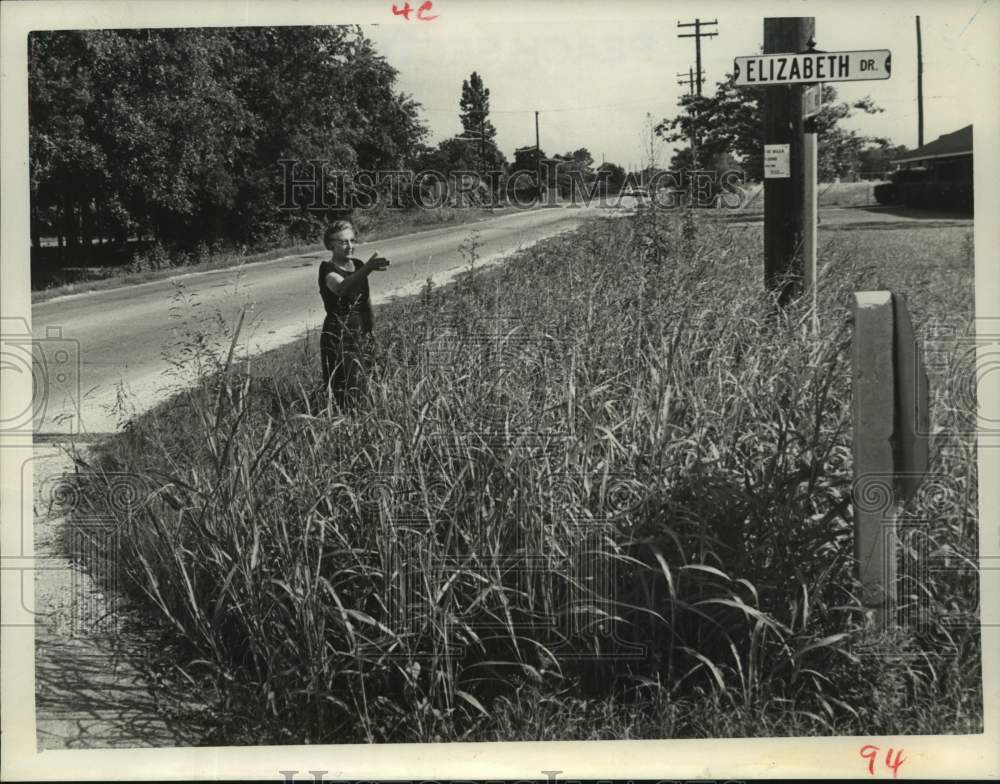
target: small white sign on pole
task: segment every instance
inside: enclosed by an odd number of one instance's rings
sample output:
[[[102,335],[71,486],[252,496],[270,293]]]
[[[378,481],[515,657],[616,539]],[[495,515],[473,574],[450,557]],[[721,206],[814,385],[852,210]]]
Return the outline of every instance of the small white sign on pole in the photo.
[[[822,106],[822,85],[818,84],[804,89],[802,93],[802,114],[803,120],[808,119],[818,114]]]
[[[790,144],[764,144],[764,178],[785,178],[790,177]]]

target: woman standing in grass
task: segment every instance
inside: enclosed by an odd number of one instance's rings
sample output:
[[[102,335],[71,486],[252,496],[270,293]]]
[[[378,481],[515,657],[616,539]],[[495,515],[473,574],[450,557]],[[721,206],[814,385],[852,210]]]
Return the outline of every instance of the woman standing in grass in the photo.
[[[337,220],[324,231],[324,245],[332,254],[330,259],[321,263],[319,269],[319,286],[326,313],[320,341],[323,381],[328,395],[331,388],[340,408],[345,407],[350,399],[361,391],[363,366],[366,358],[367,343],[374,324],[368,281],[369,273],[388,269],[389,261],[375,253],[365,262],[353,257],[355,229],[349,220]]]

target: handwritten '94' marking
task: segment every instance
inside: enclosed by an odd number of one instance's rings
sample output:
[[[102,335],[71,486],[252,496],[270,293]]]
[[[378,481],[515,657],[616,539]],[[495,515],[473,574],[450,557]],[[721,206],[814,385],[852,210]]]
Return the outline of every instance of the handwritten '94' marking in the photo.
[[[893,757],[894,749],[890,747],[886,753],[884,761],[884,767],[892,771],[893,779],[897,777],[898,769],[902,765],[906,758],[902,756],[903,749],[899,749]],[[879,756],[880,747],[871,744],[867,744],[859,750],[859,755],[868,760],[868,771],[870,775],[875,775],[876,767],[876,762]]]
[[[417,9],[415,18],[420,21],[431,21],[438,18],[438,15],[431,15],[429,12],[434,9],[431,0],[425,0]],[[392,13],[397,16],[402,16],[408,21],[413,10],[407,1],[400,10],[394,3],[392,6]]]

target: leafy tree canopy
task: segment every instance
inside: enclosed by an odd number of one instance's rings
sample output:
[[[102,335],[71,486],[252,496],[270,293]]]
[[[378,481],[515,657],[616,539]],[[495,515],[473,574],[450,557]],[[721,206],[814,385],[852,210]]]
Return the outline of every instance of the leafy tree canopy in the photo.
[[[715,95],[684,95],[680,100],[681,112],[672,118],[664,118],[654,129],[656,134],[668,142],[694,142],[695,154],[686,161],[694,168],[706,168],[707,164],[727,154],[736,156],[748,179],[759,180],[763,175],[763,99],[767,88],[736,87],[731,74],[725,80],[717,83]],[[852,115],[853,109],[871,114],[883,111],[867,97],[851,103],[837,101],[837,91],[831,85],[823,85],[823,109],[814,117],[819,138],[818,155],[818,174],[822,180],[858,171],[860,152],[877,140],[840,127],[839,123]]]
[[[123,239],[136,233],[179,247],[195,241],[265,244],[283,239],[292,225],[318,222],[317,216],[283,208],[283,160],[324,160],[330,170],[401,169],[418,152],[426,135],[415,100],[395,89],[397,73],[356,26],[204,29],[49,31],[32,33],[29,39],[29,104],[32,237],[55,232],[70,244],[96,235]]]

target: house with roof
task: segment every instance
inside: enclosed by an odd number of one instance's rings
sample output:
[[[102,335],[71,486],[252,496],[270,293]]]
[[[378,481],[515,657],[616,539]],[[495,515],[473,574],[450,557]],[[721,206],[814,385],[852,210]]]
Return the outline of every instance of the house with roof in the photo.
[[[901,153],[893,162],[894,170],[891,184],[876,187],[876,197],[880,203],[900,203],[910,207],[971,212],[973,208],[973,127],[971,124],[936,139],[914,150]]]
[[[923,170],[929,173],[929,179],[944,180],[972,179],[973,151],[973,127],[971,124],[953,132],[942,135],[933,141],[914,150],[903,153],[893,161],[896,170]]]

